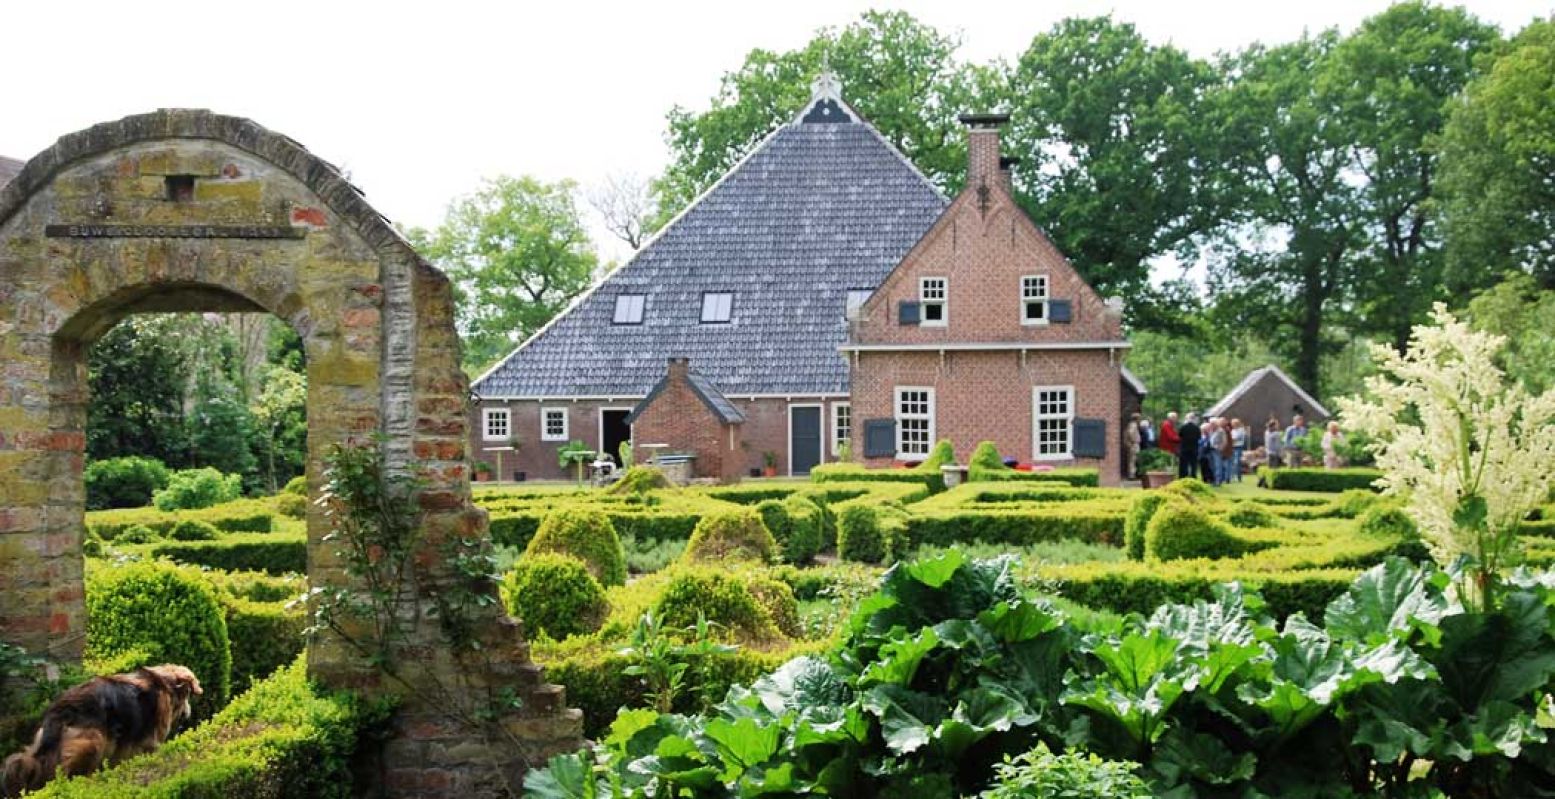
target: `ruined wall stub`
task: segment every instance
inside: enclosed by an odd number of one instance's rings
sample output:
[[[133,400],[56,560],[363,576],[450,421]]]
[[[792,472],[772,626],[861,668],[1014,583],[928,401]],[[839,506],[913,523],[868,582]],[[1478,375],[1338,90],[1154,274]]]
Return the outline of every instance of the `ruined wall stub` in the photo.
[[[335,443],[383,432],[392,468],[419,470],[424,478],[425,544],[419,560],[431,580],[449,572],[441,554],[450,538],[489,540],[484,512],[470,504],[465,458],[467,381],[460,369],[449,282],[412,249],[335,169],[289,139],[247,120],[191,110],[166,110],[102,124],[65,137],[33,159],[0,195],[0,638],[61,660],[80,659],[86,628],[82,584],[84,491],[81,478],[87,405],[86,348],[130,312],[246,310],[271,312],[299,331],[308,356],[309,488],[319,487],[322,456]],[[404,653],[415,668],[410,680],[433,692],[453,684],[513,688],[524,709],[502,723],[529,751],[486,746],[483,739],[411,699],[385,755],[390,793],[421,796],[479,795],[493,791],[493,763],[512,780],[529,759],[576,746],[582,729],[578,712],[565,710],[561,689],[544,683],[514,623],[501,615],[499,602],[479,624],[488,657],[479,674],[453,661],[436,620],[421,615]],[[309,673],[329,685],[391,691],[339,641],[322,640],[309,647]],[[329,522],[311,505],[307,524],[310,584],[351,585],[342,565],[321,541]]]

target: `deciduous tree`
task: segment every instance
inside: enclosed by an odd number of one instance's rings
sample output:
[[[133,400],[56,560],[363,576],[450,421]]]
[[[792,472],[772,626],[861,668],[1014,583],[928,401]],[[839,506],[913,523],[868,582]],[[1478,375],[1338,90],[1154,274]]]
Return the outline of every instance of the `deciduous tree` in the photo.
[[[546,183],[531,177],[500,177],[488,181],[477,191],[451,203],[443,224],[434,232],[410,231],[411,241],[448,274],[454,285],[466,369],[478,370],[498,360],[551,319],[592,282],[598,263],[576,206],[572,181]]]

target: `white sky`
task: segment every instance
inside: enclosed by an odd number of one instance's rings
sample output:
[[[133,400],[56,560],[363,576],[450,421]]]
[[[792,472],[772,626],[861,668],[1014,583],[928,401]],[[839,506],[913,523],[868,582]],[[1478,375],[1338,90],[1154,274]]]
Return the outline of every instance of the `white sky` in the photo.
[[[348,171],[381,213],[406,225],[435,226],[450,199],[475,188],[482,176],[531,174],[549,180],[571,177],[587,187],[611,173],[655,174],[667,160],[664,114],[673,104],[704,108],[724,72],[736,68],[751,48],[785,50],[800,46],[821,26],[844,26],[868,8],[901,8],[942,30],[960,32],[966,59],[1016,58],[1034,35],[1066,16],[1106,14],[1135,23],[1148,38],[1207,55],[1255,41],[1278,42],[1335,24],[1346,30],[1389,5],[1386,0],[1204,1],[955,0],[722,2],[350,2],[234,3],[223,0],[73,2],[69,0],[6,0],[0,13],[0,75],[5,75],[5,103],[0,109],[0,154],[27,159],[63,134],[103,121],[162,107],[198,107],[246,117],[291,137]],[[1467,4],[1473,12],[1509,32],[1552,10],[1548,0],[1486,0]],[[606,255],[619,257],[623,248],[601,230],[594,236]]]

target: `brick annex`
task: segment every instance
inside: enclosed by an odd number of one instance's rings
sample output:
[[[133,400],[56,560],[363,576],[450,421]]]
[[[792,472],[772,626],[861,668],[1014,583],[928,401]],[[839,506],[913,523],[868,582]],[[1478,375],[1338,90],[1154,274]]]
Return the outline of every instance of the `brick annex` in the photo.
[[[1122,304],[1099,297],[1013,198],[999,141],[1003,115],[967,115],[969,164],[964,191],[950,200],[843,99],[835,79],[822,75],[805,109],[765,139],[631,258],[472,385],[471,453],[506,479],[563,478],[556,452],[572,440],[611,457],[629,440],[640,457],[664,451],[694,454],[694,475],[733,481],[774,461],[779,474],[798,475],[847,453],[873,467],[922,460],[938,439],[950,439],[962,460],[984,439],[1021,463],[1097,467],[1105,483],[1119,482],[1122,422],[1139,404],[1145,388],[1123,366]]]

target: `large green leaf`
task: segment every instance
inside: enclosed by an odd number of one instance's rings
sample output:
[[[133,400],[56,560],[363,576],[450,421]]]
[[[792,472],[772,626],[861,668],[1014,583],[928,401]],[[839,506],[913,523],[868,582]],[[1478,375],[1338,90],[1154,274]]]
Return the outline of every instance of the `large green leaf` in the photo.
[[[895,639],[886,643],[879,648],[876,661],[865,668],[858,683],[862,687],[879,683],[901,685],[907,685],[911,683],[923,659],[940,645],[940,639],[934,628],[923,628],[914,636]]]
[[[1551,637],[1549,610],[1541,596],[1531,591],[1519,590],[1503,595],[1498,610],[1487,614],[1462,614],[1444,619],[1441,624],[1443,634],[1442,649],[1430,657],[1440,673],[1445,690],[1468,713],[1490,701],[1527,702],[1533,692],[1549,684],[1555,675],[1555,641]]]
[[[805,712],[820,707],[840,705],[848,701],[851,693],[846,683],[830,664],[821,659],[807,656],[790,660],[771,674],[757,680],[751,690],[764,709],[774,717],[791,710]]]
[[[1492,701],[1481,707],[1472,715],[1461,719],[1447,727],[1443,733],[1439,749],[1442,755],[1465,761],[1489,755],[1498,755],[1516,759],[1526,744],[1547,742],[1546,732],[1538,727],[1532,714],[1510,702]]]
[[[1401,558],[1390,558],[1358,577],[1343,594],[1331,602],[1324,615],[1325,625],[1331,635],[1375,645],[1394,637],[1406,635],[1412,630],[1419,630],[1426,641],[1434,645],[1440,641],[1439,621],[1450,612],[1450,604],[1443,590],[1448,582],[1446,575],[1430,567],[1419,567]]]
[[[1059,628],[1063,623],[1063,618],[1054,608],[1024,600],[1002,602],[979,614],[976,620],[1002,643],[1029,641]]]
[[[529,799],[593,799],[598,795],[592,772],[592,764],[583,755],[567,754],[553,757],[548,761],[547,768],[534,770],[527,773],[524,782],[525,797]]]
[[[931,742],[935,730],[947,716],[947,706],[944,700],[907,689],[898,684],[876,685],[861,696],[862,707],[880,721],[882,734],[889,750],[900,755],[909,754],[923,748]]]
[[[744,718],[734,721],[719,718],[708,721],[703,729],[703,734],[717,745],[719,755],[726,765],[724,780],[729,780],[740,772],[764,763],[777,752],[781,734],[781,728],[775,724],[762,724],[752,718]]]
[[[1162,736],[1155,750],[1155,757],[1151,762],[1151,768],[1161,776],[1166,785],[1175,786],[1191,780],[1211,785],[1231,785],[1251,779],[1255,773],[1257,761],[1255,755],[1250,751],[1235,752],[1219,739],[1211,735],[1174,729]]]

